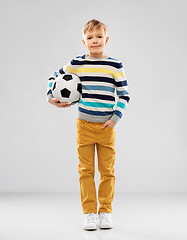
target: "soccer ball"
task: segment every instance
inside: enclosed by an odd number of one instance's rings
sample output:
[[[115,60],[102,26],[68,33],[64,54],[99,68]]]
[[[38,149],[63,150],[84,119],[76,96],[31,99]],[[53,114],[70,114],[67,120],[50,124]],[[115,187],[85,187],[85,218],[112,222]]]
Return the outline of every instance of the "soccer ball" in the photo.
[[[55,80],[52,86],[52,93],[53,97],[60,99],[60,102],[67,102],[70,104],[75,104],[79,102],[81,96],[82,90],[82,86],[80,80],[78,76],[74,74],[61,74],[63,75],[59,75]]]

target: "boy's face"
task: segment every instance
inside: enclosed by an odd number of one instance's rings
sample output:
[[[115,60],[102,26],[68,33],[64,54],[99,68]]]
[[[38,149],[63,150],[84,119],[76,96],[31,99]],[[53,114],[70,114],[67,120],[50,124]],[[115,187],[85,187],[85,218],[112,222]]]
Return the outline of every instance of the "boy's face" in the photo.
[[[89,55],[89,56],[94,57],[103,57],[104,55],[104,48],[107,43],[109,39],[110,38],[106,36],[103,28],[99,29],[94,28],[93,31],[89,31],[84,35],[84,39],[82,40],[84,45],[88,48],[90,54]]]

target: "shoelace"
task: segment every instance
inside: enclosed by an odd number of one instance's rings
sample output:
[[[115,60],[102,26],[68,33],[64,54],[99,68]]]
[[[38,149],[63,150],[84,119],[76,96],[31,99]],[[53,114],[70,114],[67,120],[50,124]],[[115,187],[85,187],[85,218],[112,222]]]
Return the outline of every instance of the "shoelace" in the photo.
[[[93,213],[89,213],[88,216],[88,220],[87,218],[88,222],[92,222],[95,221],[95,214]]]

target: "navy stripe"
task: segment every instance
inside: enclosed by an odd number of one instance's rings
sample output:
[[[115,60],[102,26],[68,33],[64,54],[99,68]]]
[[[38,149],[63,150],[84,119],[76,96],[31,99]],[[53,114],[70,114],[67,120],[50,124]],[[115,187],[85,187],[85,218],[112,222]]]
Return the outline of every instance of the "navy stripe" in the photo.
[[[90,115],[105,116],[113,114],[113,111],[106,111],[102,112],[98,111],[87,110],[80,107],[79,106],[79,111]]]
[[[54,77],[50,77],[49,80],[55,80],[55,78]]]
[[[81,58],[86,55],[82,55],[84,56],[76,56],[76,58]]]
[[[73,59],[71,61],[72,66],[73,65],[85,65],[83,64],[90,65],[108,65],[114,67],[118,69],[123,67],[122,63],[120,61],[119,63],[107,61],[102,61],[104,60],[100,61],[93,61],[93,60],[91,61],[87,60],[81,61]]]
[[[82,98],[91,98],[100,99],[104,100],[115,101],[115,97],[106,95],[94,94],[82,93]]]
[[[64,70],[63,72],[63,66],[60,70],[59,68],[59,72],[62,74],[65,74]]]
[[[118,87],[124,86],[127,86],[127,80],[123,80],[125,81],[115,82],[115,85]]]
[[[47,95],[52,94],[52,91],[50,89],[47,93]]]
[[[102,82],[106,82],[111,83],[115,85],[115,80],[112,78],[105,77],[91,76],[79,76],[80,80],[83,81],[89,81]]]
[[[130,97],[129,96],[119,96],[119,98],[126,100],[128,103],[130,99]]]
[[[85,59],[85,55],[82,55],[81,58],[84,59]]]
[[[117,59],[110,57],[107,58],[110,59],[118,61],[117,60]]]

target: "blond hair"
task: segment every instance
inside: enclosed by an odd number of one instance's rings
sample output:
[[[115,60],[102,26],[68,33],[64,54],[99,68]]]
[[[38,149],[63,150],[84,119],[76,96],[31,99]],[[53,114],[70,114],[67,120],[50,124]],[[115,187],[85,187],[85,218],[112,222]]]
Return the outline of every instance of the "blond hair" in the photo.
[[[99,29],[103,28],[106,36],[108,32],[108,29],[106,25],[98,20],[94,19],[93,19],[89,21],[84,25],[84,26],[82,30],[84,36],[88,31],[92,31],[94,28]]]

